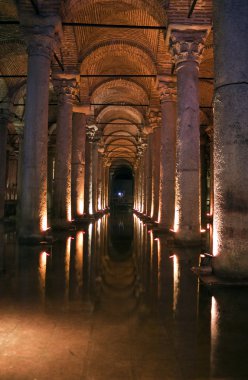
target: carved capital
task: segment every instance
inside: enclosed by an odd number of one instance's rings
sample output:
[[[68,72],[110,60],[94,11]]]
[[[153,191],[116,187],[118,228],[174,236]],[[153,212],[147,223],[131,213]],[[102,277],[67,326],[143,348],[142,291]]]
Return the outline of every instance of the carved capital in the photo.
[[[69,103],[72,104],[74,103],[78,94],[79,87],[77,82],[75,78],[71,79],[62,78],[60,79],[54,79],[53,83],[55,92],[57,93],[58,97],[59,104]]]
[[[174,102],[176,101],[177,93],[176,87],[174,83],[171,83],[159,81],[159,86],[158,88],[160,96],[160,101],[161,103],[168,102]]]
[[[98,129],[98,127],[94,124],[92,124],[94,119],[94,117],[92,120],[92,117],[89,117],[87,120],[86,125],[86,135],[89,142],[91,143],[95,142],[99,140],[99,136],[97,135]]]
[[[149,113],[148,118],[150,127],[155,128],[157,128],[161,126],[161,112],[157,110],[151,110]]]
[[[186,31],[179,31],[175,30],[171,32],[170,39],[170,50],[174,63],[177,65],[183,62],[190,61],[199,64],[201,60],[204,48],[204,37],[207,33],[203,31],[193,31],[195,30],[190,31],[184,30]]]
[[[145,125],[143,131],[145,135],[148,135],[152,133],[153,131],[152,127],[149,125]]]
[[[103,159],[103,165],[104,167],[108,167],[112,164],[111,163],[110,159],[106,156],[104,154]]]
[[[62,30],[61,19],[57,16],[51,16],[45,17],[39,16],[35,16],[24,18],[22,14],[21,20],[21,24],[28,47],[28,53],[30,56],[35,55],[44,56],[50,59],[55,49],[60,45],[63,33]]]
[[[55,39],[47,35],[43,34],[34,34],[29,40],[27,51],[29,56],[35,56],[35,55],[39,56],[43,56],[49,59],[51,59],[56,46],[56,42]]]

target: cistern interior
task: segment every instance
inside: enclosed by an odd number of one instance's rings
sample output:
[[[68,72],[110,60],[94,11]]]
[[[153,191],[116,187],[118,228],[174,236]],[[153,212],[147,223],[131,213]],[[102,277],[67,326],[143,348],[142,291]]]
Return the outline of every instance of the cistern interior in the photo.
[[[248,347],[247,307],[248,265],[248,173],[247,169],[248,119],[248,4],[246,0],[19,0],[0,0],[0,363],[0,380],[248,380],[248,367],[246,358]]]

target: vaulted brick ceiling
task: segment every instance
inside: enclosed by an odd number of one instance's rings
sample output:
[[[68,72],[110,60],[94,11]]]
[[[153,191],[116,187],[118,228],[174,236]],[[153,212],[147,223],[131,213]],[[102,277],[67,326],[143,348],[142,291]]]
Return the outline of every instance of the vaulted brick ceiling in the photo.
[[[19,20],[24,17],[32,18],[37,12],[43,16],[59,13],[63,22],[71,23],[158,26],[162,29],[104,28],[89,26],[63,26],[63,41],[56,54],[66,71],[78,71],[83,76],[80,80],[80,102],[91,103],[98,127],[102,130],[105,148],[112,160],[121,157],[130,157],[129,162],[133,162],[138,138],[147,122],[147,116],[150,109],[160,108],[156,75],[172,74],[173,66],[166,42],[166,28],[170,23],[191,24],[211,24],[211,0],[198,0],[192,16],[188,17],[191,0],[66,0],[62,1],[52,0],[22,0],[18,2],[11,0],[0,0],[0,20]],[[25,40],[20,25],[0,24],[0,75],[15,75],[27,73],[27,57]],[[213,94],[213,62],[212,33],[210,33],[206,42],[206,47],[200,69],[200,92],[201,118],[202,123],[212,123],[211,105]],[[0,98],[2,105],[9,101],[20,106],[12,106],[12,111],[18,121],[23,119],[25,98],[25,78],[10,78],[0,78]],[[56,122],[56,97],[51,83],[50,96],[49,121],[50,125]],[[57,61],[53,59],[51,71],[62,71]],[[120,77],[131,74],[145,76],[143,77]],[[89,77],[88,75],[107,75],[103,77]]]

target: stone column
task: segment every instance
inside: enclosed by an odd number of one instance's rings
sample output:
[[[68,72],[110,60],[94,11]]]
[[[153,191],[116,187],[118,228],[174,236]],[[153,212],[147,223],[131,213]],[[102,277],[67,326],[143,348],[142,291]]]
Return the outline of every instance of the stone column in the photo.
[[[152,110],[149,115],[149,119],[150,125],[153,129],[153,134],[152,157],[152,201],[151,216],[154,222],[158,222],[159,202],[159,193],[160,171],[160,152],[161,130],[161,112],[157,110]]]
[[[161,106],[162,125],[161,132],[161,144],[160,153],[161,157],[160,162],[160,178],[159,201],[159,227],[166,230],[173,229],[174,227],[175,201],[175,177],[176,155],[176,96],[175,79],[172,77],[164,77],[159,79],[159,86]]]
[[[98,166],[98,149],[97,140],[94,139],[94,140],[91,145],[92,147],[92,213],[95,214],[97,213],[98,206],[97,201],[98,201],[97,197],[98,191]]]
[[[97,147],[95,139],[95,136],[98,129],[96,125],[92,124],[93,122],[92,117],[89,117],[87,121],[86,132],[87,139],[86,139],[85,162],[85,208],[84,212],[86,217],[93,217],[94,212],[95,208],[95,191],[94,187],[96,186],[95,181],[95,177],[94,173],[96,174],[94,170],[95,164],[93,161],[97,153]]]
[[[145,132],[147,135],[147,150],[146,179],[146,211],[145,213],[147,217],[151,217],[152,194],[152,160],[153,148],[152,150],[153,142],[153,130],[150,126],[146,126],[145,128]]]
[[[229,0],[218,1],[214,0],[213,5],[215,61],[215,88],[214,111],[214,199],[213,240],[213,253],[216,257],[213,261],[214,270],[217,275],[232,278],[248,278],[248,193],[248,172],[247,168],[248,150],[248,108],[247,104],[248,92],[248,53],[247,44],[248,22],[248,2],[244,0],[236,2]]]
[[[176,233],[176,239],[189,243],[193,243],[200,242],[200,146],[199,123],[199,81],[198,76],[200,59],[203,49],[203,38],[206,34],[206,31],[182,30],[172,30],[170,37],[171,52],[175,63],[175,68],[177,75],[177,92],[178,96],[177,111],[177,141],[176,164],[176,195],[175,218],[174,229]]]
[[[72,215],[73,219],[82,217],[84,210],[84,197],[85,175],[85,151],[86,129],[86,115],[83,113],[73,113],[72,138],[72,199]]]
[[[55,154],[55,147],[53,146],[49,146],[48,149],[48,164],[47,183],[47,194],[48,202],[47,200],[48,206],[48,213],[51,214],[52,208],[53,190],[53,185],[54,177],[53,179],[54,172]]]
[[[28,68],[27,89],[23,150],[22,181],[22,189],[26,189],[21,194],[21,215],[19,233],[20,240],[27,240],[40,241],[41,234],[47,229],[47,154],[48,132],[48,113],[49,85],[50,65],[56,39],[56,27],[59,23],[59,19],[55,18],[42,18],[42,25],[48,24],[48,27],[35,25],[31,30],[29,35],[28,54]]]
[[[102,153],[103,153],[100,147],[98,147],[98,161],[97,180],[97,211],[101,211],[103,208],[102,196],[103,190],[104,181],[103,174],[103,164]]]
[[[0,112],[0,220],[4,218],[5,201],[6,185],[6,167],[7,147],[8,124],[9,116],[8,111],[6,110],[1,109]]]
[[[72,139],[72,109],[78,89],[77,82],[75,76],[76,75],[65,74],[58,76],[57,74],[54,78],[54,88],[58,95],[58,105],[59,103],[57,120],[56,139],[55,170],[53,208],[53,226],[59,228],[64,228],[68,226],[71,220],[71,161]]]

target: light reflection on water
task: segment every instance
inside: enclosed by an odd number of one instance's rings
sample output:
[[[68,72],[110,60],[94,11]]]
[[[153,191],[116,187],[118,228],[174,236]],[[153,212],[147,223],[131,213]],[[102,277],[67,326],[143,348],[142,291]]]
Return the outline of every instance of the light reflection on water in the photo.
[[[184,379],[211,378],[211,377],[248,378],[248,367],[245,355],[248,351],[248,299],[246,290],[222,290],[213,295],[210,291],[202,286],[190,269],[199,262],[199,249],[185,249],[176,247],[163,236],[157,237],[137,216],[119,210],[111,215],[105,215],[96,222],[74,232],[69,236],[58,236],[58,240],[52,246],[42,247],[16,246],[14,232],[6,232],[2,226],[0,230],[1,237],[0,256],[1,271],[0,284],[1,305],[14,303],[18,305],[29,305],[44,310],[75,310],[91,304],[91,313],[113,321],[121,320],[126,321],[134,318],[140,321],[152,321],[160,326],[162,335],[165,331],[170,342],[171,348],[180,361],[181,370]]]

